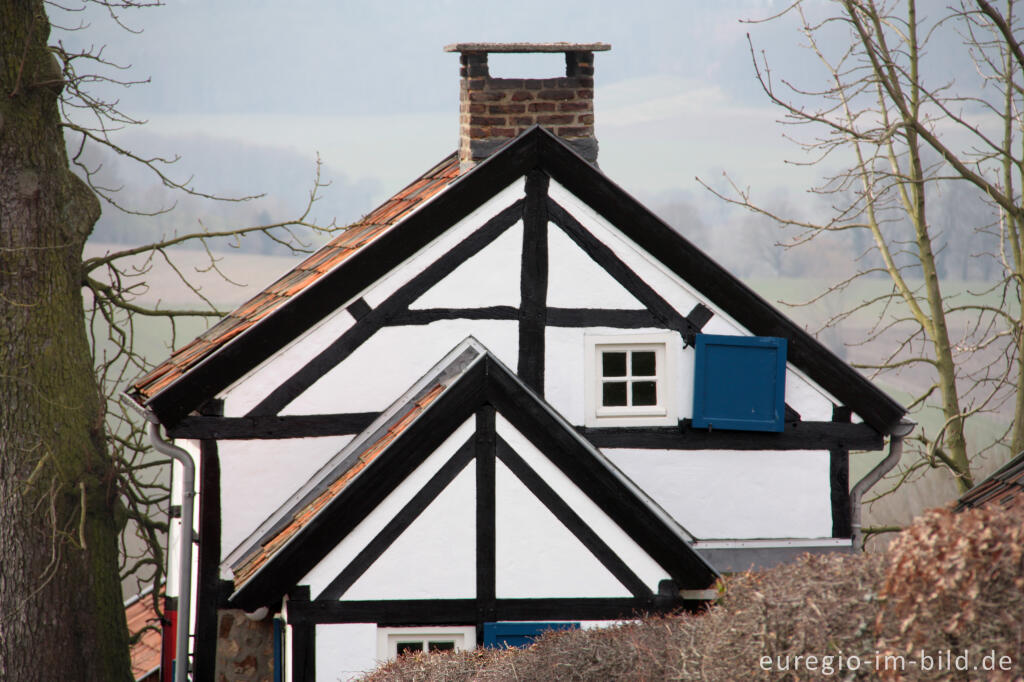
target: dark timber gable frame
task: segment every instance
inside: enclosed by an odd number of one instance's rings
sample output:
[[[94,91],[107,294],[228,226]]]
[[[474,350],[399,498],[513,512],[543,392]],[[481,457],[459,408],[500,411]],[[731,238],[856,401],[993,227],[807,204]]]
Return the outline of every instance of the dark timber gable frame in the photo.
[[[467,338],[443,362],[342,453],[332,470],[300,499],[292,502],[270,530],[252,538],[234,565],[237,586],[229,604],[249,610],[277,603],[287,594],[289,624],[374,622],[380,625],[475,624],[479,629],[486,621],[546,619],[618,619],[644,612],[699,605],[679,590],[706,590],[718,575],[690,546],[688,535],[521,381],[477,342]],[[501,461],[633,596],[623,598],[498,599],[495,588],[495,462]],[[343,595],[459,473],[471,462],[476,461],[476,599],[351,601]],[[581,519],[495,430],[496,413],[503,416],[649,554],[671,577],[653,590]],[[466,419],[474,419],[474,433],[319,595],[309,595],[298,582]]]
[[[551,134],[536,126],[466,173],[416,211],[387,230],[237,337],[219,346],[172,383],[150,396],[142,379],[131,394],[152,410],[177,438],[278,438],[359,433],[374,417],[372,413],[280,416],[277,412],[382,326],[427,324],[438,319],[487,319],[519,321],[519,373],[524,381],[543,395],[544,326],[660,327],[677,331],[689,342],[712,315],[702,304],[681,316],[547,193],[549,178],[560,183],[675,273],[697,287],[704,296],[755,335],[784,337],[789,341],[789,361],[866,422],[854,424],[847,421],[804,422],[789,409],[784,433],[756,435],[691,429],[686,419],[676,428],[580,429],[599,447],[774,449],[877,449],[905,412],[903,408],[682,237]],[[520,307],[410,310],[407,304],[521,218],[525,226]],[[358,322],[350,330],[267,397],[245,417],[189,416],[193,411],[334,310],[342,303]],[[549,220],[621,283],[647,310],[585,310],[548,307],[545,299],[547,262],[545,233]],[[497,189],[526,176],[526,199],[513,203],[389,299],[372,310],[358,294],[493,196]]]

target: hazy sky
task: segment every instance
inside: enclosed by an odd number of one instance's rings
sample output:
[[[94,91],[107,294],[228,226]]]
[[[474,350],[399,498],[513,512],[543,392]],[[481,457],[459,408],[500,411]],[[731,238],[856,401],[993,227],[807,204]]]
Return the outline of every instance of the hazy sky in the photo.
[[[167,6],[127,13],[125,23],[144,32],[132,36],[102,16],[87,17],[89,29],[60,36],[67,43],[106,45],[109,58],[132,65],[135,78],[151,77],[152,83],[116,93],[124,109],[149,120],[147,132],[171,135],[201,133],[211,137],[287,149],[311,158],[317,152],[352,178],[377,180],[382,199],[455,148],[457,139],[458,55],[441,50],[447,43],[473,41],[601,41],[611,43],[613,50],[596,55],[596,128],[601,146],[600,165],[612,178],[642,198],[666,191],[702,192],[692,178],[696,175],[715,181],[725,169],[746,184],[802,186],[810,178],[806,171],[783,167],[783,159],[798,152],[782,140],[782,130],[754,79],[745,33],[751,29],[757,42],[790,77],[799,77],[808,60],[796,46],[800,36],[787,24],[749,25],[740,20],[768,16],[785,6],[780,2],[737,0],[725,2],[592,0],[586,3],[539,0],[507,2],[452,0],[369,2],[314,0],[170,0]],[[560,54],[550,62],[517,55],[492,56],[492,73],[508,76],[561,75]],[[69,15],[55,22],[74,26],[83,15]]]

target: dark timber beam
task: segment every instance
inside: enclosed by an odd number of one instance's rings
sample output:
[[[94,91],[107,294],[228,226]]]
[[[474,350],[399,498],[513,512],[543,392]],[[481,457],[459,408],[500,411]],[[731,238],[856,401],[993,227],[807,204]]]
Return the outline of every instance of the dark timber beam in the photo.
[[[497,569],[496,552],[496,449],[497,445],[496,426],[496,414],[492,405],[484,404],[476,412],[476,433],[474,439],[476,458],[476,494],[475,509],[476,543],[476,611],[474,620],[478,642],[483,642],[483,624],[496,620]]]
[[[222,607],[219,576],[219,564],[221,553],[221,486],[220,465],[217,441],[209,438],[201,440],[199,470],[201,499],[198,529],[200,540],[197,553],[198,573],[198,585],[196,591],[197,604],[195,614],[196,625],[193,669],[196,679],[213,679],[215,675],[218,609]],[[203,414],[214,419],[223,414],[223,400],[211,400],[202,406]]]
[[[547,307],[546,312],[546,324],[550,327],[580,328],[585,327],[609,327],[629,329],[661,326],[660,321],[647,309],[617,309],[561,308]],[[512,306],[494,306],[479,308],[445,308],[413,309],[399,312],[391,316],[387,326],[401,326],[424,325],[443,320],[484,320],[517,321],[520,316],[519,309]]]
[[[847,538],[852,537],[852,517],[849,476],[849,447],[835,447],[830,450],[830,498],[832,510],[833,528],[832,537]],[[849,424],[852,417],[851,411],[849,407],[833,406],[833,423]]]
[[[524,383],[542,396],[544,392],[546,306],[548,279],[548,176],[539,169],[527,172],[525,187],[526,196],[523,211],[523,235],[520,282],[521,299],[519,311],[518,375]]]
[[[313,415],[224,417],[196,416],[186,417],[167,431],[171,438],[229,440],[234,439],[279,439],[326,436],[349,435],[360,433],[379,415],[375,412]]]
[[[577,427],[578,432],[599,448],[618,448],[692,450],[711,449],[738,450],[880,450],[883,445],[883,436],[868,425],[830,422],[787,422],[782,433],[768,432],[692,429],[688,420],[681,420],[679,427],[655,427],[641,428],[619,427]]]
[[[879,450],[883,444],[882,436],[868,425],[836,422],[787,421],[784,432],[778,433],[693,429],[689,427],[689,420],[683,420],[678,427],[577,427],[577,431],[599,448],[674,449],[683,450],[706,449],[759,450]],[[362,432],[378,415],[372,412],[328,415],[309,415],[223,418],[203,416],[187,417],[168,432],[174,438],[232,440],[259,439],[280,439],[350,435]]]
[[[298,602],[293,600],[288,603],[288,621],[291,626],[334,623],[376,623],[380,626],[421,625],[467,625],[476,622],[477,605],[475,599],[427,599],[423,600],[327,601]],[[652,599],[620,598],[541,598],[537,599],[499,599],[495,601],[496,620],[605,620],[637,618],[646,613],[661,611],[666,608]],[[668,608],[690,605],[680,600]]]

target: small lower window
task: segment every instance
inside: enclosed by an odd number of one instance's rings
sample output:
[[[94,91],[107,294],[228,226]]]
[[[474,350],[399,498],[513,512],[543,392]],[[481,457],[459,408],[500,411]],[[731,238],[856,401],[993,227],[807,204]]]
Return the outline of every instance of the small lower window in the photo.
[[[441,638],[430,637],[423,639],[408,640],[400,636],[396,636],[394,651],[388,651],[397,655],[411,653],[422,652],[451,651],[455,649],[455,640],[451,638],[439,637]]]
[[[378,659],[383,660],[392,660],[401,655],[422,652],[427,653],[471,649],[475,647],[475,627],[451,627],[421,628],[412,627],[378,628]]]
[[[676,420],[673,397],[676,388],[673,381],[676,334],[660,334],[603,336],[586,336],[586,425],[591,426],[614,425],[623,426],[673,424]]]

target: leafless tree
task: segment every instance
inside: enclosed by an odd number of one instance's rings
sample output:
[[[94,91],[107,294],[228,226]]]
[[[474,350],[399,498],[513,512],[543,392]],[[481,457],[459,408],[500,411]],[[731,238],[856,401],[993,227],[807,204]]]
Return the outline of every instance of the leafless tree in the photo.
[[[859,365],[876,373],[910,373],[927,380],[908,406],[912,409],[938,408],[943,416],[937,429],[917,431],[920,458],[900,473],[904,479],[933,467],[949,471],[963,492],[975,483],[974,457],[990,447],[1024,450],[1024,366],[1021,307],[1024,261],[1022,238],[1024,164],[1021,110],[1024,58],[1015,34],[1020,30],[1014,0],[1006,0],[999,10],[985,0],[965,0],[955,8],[927,2],[922,9],[915,0],[838,0],[824,9],[798,1],[768,22],[797,18],[804,44],[824,77],[815,85],[799,84],[773,74],[768,57],[750,45],[756,74],[766,96],[783,111],[782,124],[796,128],[791,136],[813,162],[823,168],[841,167],[812,190],[828,200],[831,210],[822,222],[803,220],[769,211],[744,188],[717,194],[726,200],[767,216],[797,231],[787,247],[818,240],[866,235],[868,247],[857,254],[857,271],[807,303],[850,292],[852,284],[880,278],[888,284],[832,316],[826,326],[857,319],[867,330],[862,341],[880,354],[878,360]],[[950,244],[965,244],[964,232],[990,233],[991,252],[971,255],[992,260],[999,275],[975,290],[960,290],[940,276],[942,251]],[[943,196],[970,195],[987,203],[990,210],[969,214],[974,223],[951,225],[935,217]],[[1009,428],[992,443],[968,443],[964,424],[980,415],[994,415]],[[948,64],[959,59],[955,79]]]
[[[70,679],[131,680],[121,582],[131,572],[159,585],[164,564],[160,549],[165,523],[156,512],[168,501],[165,479],[155,473],[167,463],[149,456],[142,433],[115,400],[126,381],[148,368],[135,343],[139,324],[165,320],[173,338],[177,319],[198,316],[217,317],[222,314],[175,258],[174,248],[190,243],[206,250],[209,270],[219,269],[213,243],[261,234],[300,252],[311,247],[314,235],[336,229],[317,225],[310,214],[322,188],[318,166],[305,209],[293,220],[214,231],[203,228],[83,260],[83,248],[102,209],[159,214],[171,206],[140,207],[105,183],[87,151],[97,145],[131,161],[165,187],[194,196],[222,200],[177,177],[175,159],[141,155],[118,142],[118,130],[142,123],[122,111],[117,102],[96,94],[99,86],[138,84],[116,76],[125,72],[100,46],[75,52],[51,37],[51,26],[88,30],[76,17],[87,6],[100,9],[126,30],[134,31],[128,13],[160,4],[159,0],[83,0],[70,4],[32,0],[0,2],[0,255],[0,579],[0,679],[35,680]],[[153,263],[165,262],[195,296],[195,305],[175,310],[142,302],[141,296],[150,284]],[[125,532],[142,538],[142,551],[120,551]]]

